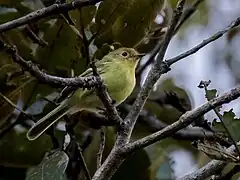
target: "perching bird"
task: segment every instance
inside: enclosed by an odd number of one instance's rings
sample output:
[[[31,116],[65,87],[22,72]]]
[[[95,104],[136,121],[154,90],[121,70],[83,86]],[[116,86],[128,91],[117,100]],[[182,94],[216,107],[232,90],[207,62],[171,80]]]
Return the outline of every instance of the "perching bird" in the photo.
[[[102,78],[104,83],[107,87],[109,93],[112,99],[117,103],[113,104],[117,106],[120,104],[130,95],[133,90],[135,86],[135,70],[138,62],[142,55],[138,53],[138,52],[131,48],[120,48],[104,56],[100,61],[96,62],[96,66],[101,78]],[[94,89],[89,90],[80,88],[75,91],[71,97],[64,100],[60,103],[60,105],[50,112],[36,123],[30,128],[27,134],[27,138],[30,140],[34,140],[38,138],[42,134],[52,125],[59,120],[66,114],[73,114],[82,110],[87,110],[97,112],[104,107],[100,99],[98,98]],[[93,75],[92,69],[90,68],[83,73],[79,76],[84,77]],[[60,115],[57,118],[53,119],[52,116],[58,114]],[[65,109],[68,108],[68,110]]]

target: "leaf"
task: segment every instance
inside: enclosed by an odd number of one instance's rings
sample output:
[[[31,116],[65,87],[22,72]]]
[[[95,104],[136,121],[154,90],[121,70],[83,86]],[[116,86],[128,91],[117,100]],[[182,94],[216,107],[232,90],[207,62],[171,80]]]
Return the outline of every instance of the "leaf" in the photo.
[[[114,23],[116,20],[118,18],[126,12],[132,3],[133,0],[104,0],[99,6],[96,16],[95,21],[97,28],[100,33],[100,34],[105,31],[108,31]]]
[[[237,116],[235,114],[233,111],[233,109],[228,110],[230,111],[225,111],[222,117],[222,119],[228,130],[236,143],[237,142],[240,140],[240,130],[239,132],[240,126],[240,119],[235,117]],[[214,130],[218,132],[221,132],[228,136],[228,135],[223,126],[221,122],[217,122],[215,119],[212,124]]]
[[[210,100],[211,100],[217,97],[216,93],[217,95],[217,90],[215,89],[210,89],[212,90],[207,90],[205,96],[207,98]]]
[[[17,104],[20,99],[23,104],[26,103],[31,96],[31,92],[34,87],[36,83],[36,79],[30,76],[29,72],[24,72],[22,71],[20,66],[12,62],[12,60],[5,53],[1,53],[1,57],[2,57],[0,64],[0,78],[1,90],[0,92],[9,99],[15,104]],[[15,108],[8,104],[4,99],[0,98],[0,111],[2,112],[0,115],[0,124],[4,124],[7,119],[12,116],[12,113]]]
[[[148,33],[134,46],[139,52],[143,53],[147,53],[151,51],[156,45],[158,43],[162,41],[166,32],[167,28],[169,25],[172,18],[173,12],[173,7],[172,9],[168,1],[165,0],[165,1],[164,5],[159,13],[158,11],[155,20],[151,22],[150,28]]]
[[[150,26],[154,20],[157,15],[158,12],[162,9],[164,2],[164,0],[150,0],[146,1],[138,0],[134,0],[132,4],[126,12],[126,13],[119,17],[115,22],[112,27],[112,31],[114,36],[114,41],[120,42],[123,46],[130,47],[134,46],[137,43],[149,32],[150,28]]]
[[[64,175],[66,169],[68,164],[69,158],[65,152],[61,151],[57,151],[52,154],[48,155],[46,155],[40,164],[35,168],[30,169],[28,173],[27,174],[26,180],[43,180],[41,179],[48,180],[63,180],[67,178]]]
[[[70,69],[73,69],[75,74],[79,74],[85,69],[86,65],[86,61],[82,58],[81,51],[81,43],[78,37],[72,29],[64,20],[59,19],[57,20],[53,20],[46,23],[50,23],[50,27],[39,27],[44,33],[43,39],[50,45],[43,47],[38,46],[36,51],[36,55],[37,63],[41,64],[41,67],[45,68],[50,72],[62,76],[66,76],[70,75]]]
[[[144,149],[141,149],[132,155],[127,158],[116,172],[112,178],[114,180],[123,180],[121,179],[128,180],[136,179],[141,180],[149,180],[151,179],[150,174],[150,170],[148,169],[151,164],[151,162],[148,155]]]
[[[44,135],[35,141],[29,141],[26,137],[26,133],[24,132],[25,133],[16,132],[13,128],[13,130],[9,132],[1,139],[0,144],[0,164],[6,167],[10,166],[19,167],[28,167],[32,165],[35,165],[41,162],[41,160],[45,152],[51,148],[51,143],[50,138]]]
[[[77,29],[80,29],[81,22],[85,28],[86,27],[91,23],[91,22],[94,16],[96,11],[96,7],[95,5],[91,5],[91,6],[82,7],[81,9],[77,9],[73,11],[69,12],[69,14],[71,18],[76,24]],[[80,17],[80,13],[82,16],[83,17]],[[82,18],[82,22],[81,21]],[[81,13],[80,12],[81,10]]]
[[[97,159],[97,154],[99,150],[100,138],[99,132],[98,131],[94,131],[92,134],[92,139],[91,143],[86,149],[84,152],[84,155],[87,166],[91,175],[93,175],[97,169],[96,161]],[[104,131],[105,133],[105,145],[102,162],[106,159],[114,144],[115,140],[115,135],[114,128],[110,127],[105,127]],[[79,134],[79,131],[75,131],[78,132]],[[76,130],[78,130],[77,128]]]
[[[11,20],[15,19],[20,16],[19,12],[15,9],[7,8],[4,10],[2,9],[0,12],[0,23],[2,24]]]

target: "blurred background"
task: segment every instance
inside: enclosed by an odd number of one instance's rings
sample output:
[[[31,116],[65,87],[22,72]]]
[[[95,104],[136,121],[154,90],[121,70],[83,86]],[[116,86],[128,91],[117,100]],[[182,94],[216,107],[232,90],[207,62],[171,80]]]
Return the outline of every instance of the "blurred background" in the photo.
[[[98,60],[112,49],[122,46],[134,47],[141,52],[147,53],[161,40],[172,16],[173,10],[178,0],[152,0],[150,6],[147,1],[139,0],[127,1],[123,1],[123,6],[117,6],[109,0],[105,0],[101,5],[85,7],[80,11],[73,11],[69,14],[75,25],[74,27],[65,15],[48,18],[2,33],[0,39],[16,46],[21,56],[38,64],[50,73],[66,77],[83,72],[87,66],[87,62],[83,52],[83,45],[79,38],[79,29],[83,26],[88,39],[95,35],[89,47],[91,55],[95,55]],[[145,107],[147,117],[156,117],[158,121],[168,125],[176,121],[184,113],[175,108],[170,103],[166,103],[166,93],[175,93],[180,100],[185,110],[189,110],[206,102],[204,90],[197,87],[201,80],[211,80],[210,89],[217,89],[217,94],[221,94],[238,85],[240,78],[238,67],[240,67],[240,51],[238,51],[240,44],[240,28],[235,28],[216,41],[203,48],[196,53],[173,65],[171,71],[161,77]],[[25,179],[28,173],[35,172],[47,162],[43,159],[45,152],[51,150],[52,142],[47,134],[36,141],[30,142],[25,138],[26,130],[34,123],[0,97],[0,179],[4,180],[13,179]],[[186,140],[175,138],[167,138],[136,153],[126,160],[112,179],[151,179],[168,180],[185,175],[199,168],[211,160],[191,145],[192,140]],[[240,15],[240,0],[203,0],[199,5],[195,13],[183,24],[170,43],[165,58],[169,59],[195,46],[218,31],[225,28]],[[22,72],[18,65],[14,63],[6,53],[1,52],[0,73],[0,92],[24,110],[38,119],[54,107],[48,100],[53,100],[62,89],[48,86],[39,82],[27,72]],[[47,0],[0,0],[0,24],[9,21],[40,8],[51,5],[55,1]],[[79,126],[75,132],[78,140],[82,148],[87,165],[92,175],[96,169],[96,155],[99,148],[100,138],[98,129]],[[134,100],[151,66],[151,62],[143,70],[146,58],[141,61],[138,71],[138,83],[133,94],[119,109],[123,117],[127,114],[126,109]],[[137,139],[156,131],[151,125],[144,123],[141,117],[134,130],[133,139]],[[106,158],[114,142],[115,134],[115,129],[107,126],[104,130],[106,135],[106,145],[103,158]],[[236,115],[240,117],[239,104],[239,99],[223,106],[222,111],[233,108]],[[57,127],[56,135],[61,144],[64,138],[64,123],[60,122]],[[204,118],[211,122],[215,117],[214,113],[208,112]],[[190,8],[196,0],[188,0],[185,9]],[[83,179],[82,169],[80,169],[80,179]]]

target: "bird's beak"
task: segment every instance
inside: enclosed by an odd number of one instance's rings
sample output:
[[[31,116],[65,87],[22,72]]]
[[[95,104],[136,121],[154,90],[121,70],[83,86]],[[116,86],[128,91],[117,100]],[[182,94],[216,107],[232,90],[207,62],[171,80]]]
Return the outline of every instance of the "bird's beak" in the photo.
[[[141,58],[147,54],[145,53],[140,53],[136,55],[137,57]]]

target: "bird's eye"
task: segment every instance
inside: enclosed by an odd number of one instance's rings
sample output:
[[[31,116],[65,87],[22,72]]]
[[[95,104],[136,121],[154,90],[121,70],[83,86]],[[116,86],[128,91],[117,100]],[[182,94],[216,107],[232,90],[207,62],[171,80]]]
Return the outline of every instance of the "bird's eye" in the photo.
[[[125,51],[126,52],[122,52],[121,55],[121,56],[125,58],[129,56],[129,53]]]

